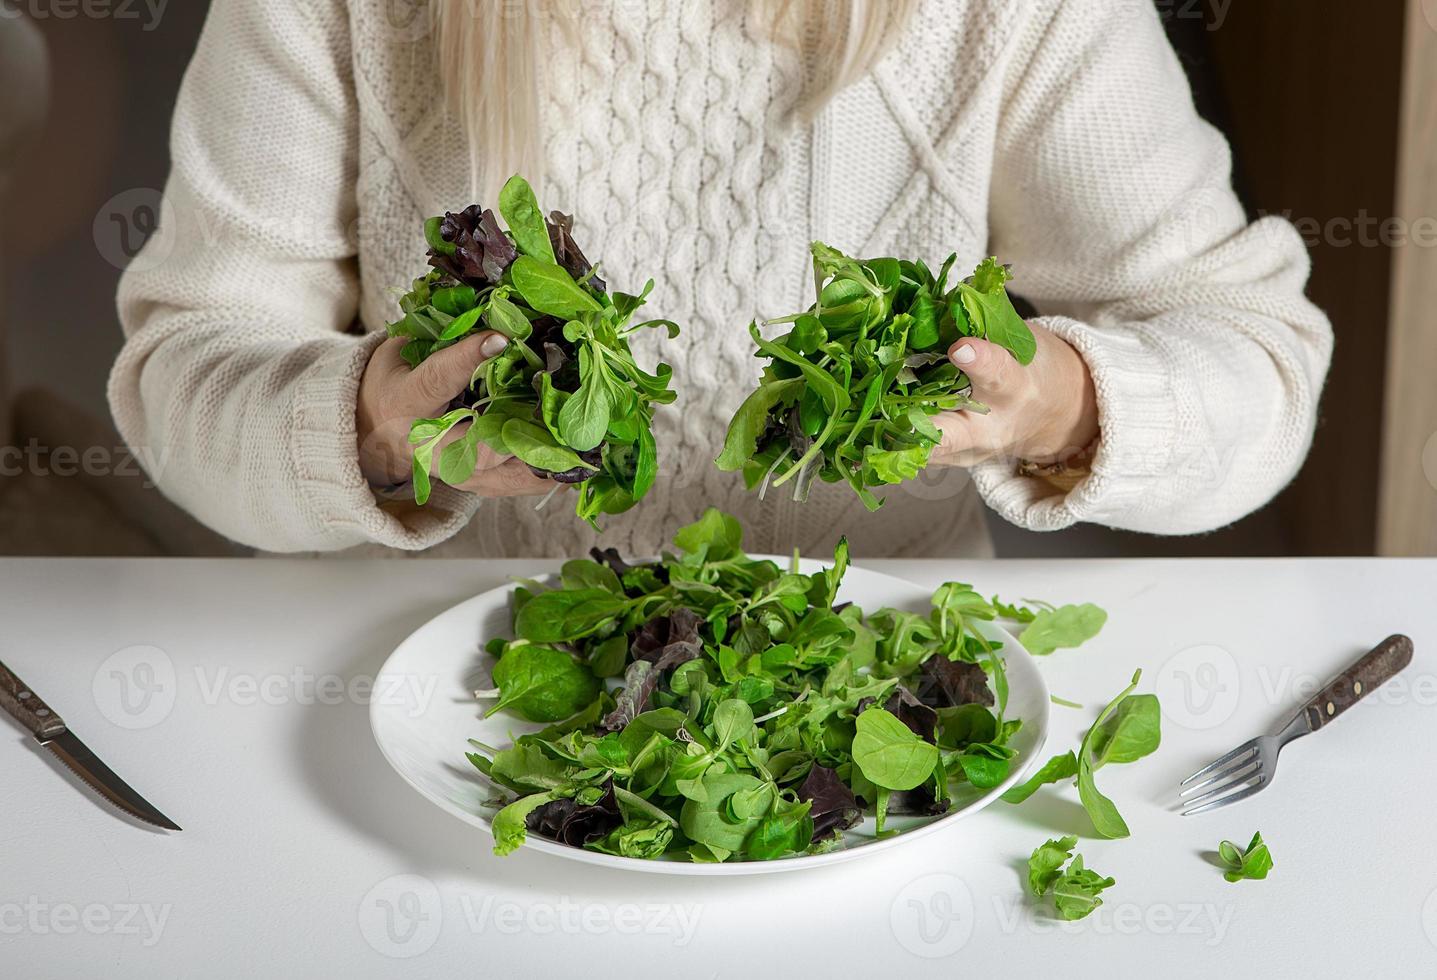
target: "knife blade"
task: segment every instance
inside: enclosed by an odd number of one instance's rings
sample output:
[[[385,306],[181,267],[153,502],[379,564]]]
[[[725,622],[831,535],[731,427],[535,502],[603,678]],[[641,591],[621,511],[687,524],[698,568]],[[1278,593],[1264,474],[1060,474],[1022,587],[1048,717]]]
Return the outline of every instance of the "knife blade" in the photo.
[[[182,829],[146,800],[107,766],[67,727],[62,718],[0,661],[0,705],[28,731],[40,745],[46,748],[80,779],[117,808],[137,818],[162,828],[177,831]]]

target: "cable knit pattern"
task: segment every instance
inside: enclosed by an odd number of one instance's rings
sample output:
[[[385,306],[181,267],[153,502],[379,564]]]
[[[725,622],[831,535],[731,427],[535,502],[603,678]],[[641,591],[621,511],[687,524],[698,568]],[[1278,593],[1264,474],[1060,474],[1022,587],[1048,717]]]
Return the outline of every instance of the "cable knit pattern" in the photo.
[[[1005,519],[1043,530],[1083,520],[1172,534],[1214,528],[1262,504],[1290,479],[1305,453],[1331,344],[1327,321],[1302,298],[1307,259],[1293,230],[1272,218],[1248,228],[1229,187],[1228,147],[1197,115],[1153,11],[1122,0],[928,0],[894,52],[807,123],[793,112],[806,72],[795,52],[767,41],[736,0],[608,0],[585,5],[582,49],[552,59],[541,124],[549,167],[540,200],[576,215],[578,239],[621,289],[657,279],[649,310],[685,324],[681,339],[642,338],[638,357],[673,363],[680,400],[657,417],[662,476],[639,508],[608,520],[603,543],[649,555],[709,503],[741,515],[752,551],[822,550],[846,532],[858,554],[988,555],[979,494]],[[387,0],[216,0],[177,109],[164,226],[124,277],[119,300],[128,340],[111,379],[111,402],[125,438],[164,461],[153,474],[164,491],[221,532],[266,550],[502,556],[575,554],[596,540],[557,497],[541,512],[525,499],[482,502],[442,487],[426,509],[375,498],[358,473],[353,401],[365,360],[394,309],[394,290],[423,270],[421,218],[470,203],[464,142],[441,111],[424,21],[399,21]],[[758,499],[711,465],[729,416],[758,376],[746,323],[808,304],[813,286],[805,246],[816,237],[858,254],[917,255],[936,265],[951,250],[967,268],[994,250],[1017,268],[1017,286],[1088,362],[1098,391],[1103,433],[1092,476],[1066,496],[997,462],[968,471],[936,468],[889,492],[887,505],[870,516],[845,487],[817,486],[809,503]]]

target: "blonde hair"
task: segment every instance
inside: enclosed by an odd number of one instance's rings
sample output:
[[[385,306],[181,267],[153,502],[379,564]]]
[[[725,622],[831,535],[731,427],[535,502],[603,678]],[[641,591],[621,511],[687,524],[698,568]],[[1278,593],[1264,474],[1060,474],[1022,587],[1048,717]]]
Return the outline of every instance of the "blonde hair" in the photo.
[[[578,47],[581,30],[581,0],[431,0],[440,77],[450,106],[467,141],[475,194],[514,171],[541,178],[544,164],[538,124],[544,62],[557,56],[544,50],[546,17],[555,17],[566,43]],[[774,43],[792,45],[802,54],[808,78],[798,112],[810,118],[835,94],[861,77],[892,47],[920,0],[732,0],[747,6]]]

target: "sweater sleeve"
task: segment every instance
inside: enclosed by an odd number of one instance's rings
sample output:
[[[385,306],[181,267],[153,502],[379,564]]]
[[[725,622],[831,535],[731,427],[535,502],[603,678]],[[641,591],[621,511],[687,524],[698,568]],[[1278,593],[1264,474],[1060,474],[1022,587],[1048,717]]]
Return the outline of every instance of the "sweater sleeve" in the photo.
[[[341,0],[216,0],[179,94],[171,141],[172,167],[160,214],[160,227],[122,277],[118,301],[126,342],[111,373],[108,395],[118,428],[164,493],[210,527],[244,544],[273,551],[334,550],[371,541],[408,550],[426,547],[454,534],[473,514],[472,497],[441,486],[425,509],[381,507],[359,470],[355,416],[357,384],[380,335],[362,338],[347,334],[357,315],[358,272],[355,250],[358,125],[345,5]]]
[[[1224,138],[1196,115],[1187,81],[1151,6],[1111,0],[1043,4],[1027,36],[1018,39],[997,139],[990,213],[994,252],[1014,264],[1016,290],[1048,315],[1037,320],[1078,349],[1091,371],[1097,393],[1101,434],[1090,475],[1065,495],[1041,480],[1016,475],[1012,461],[987,463],[974,470],[975,485],[1003,518],[1034,530],[1054,530],[1082,521],[1156,534],[1196,533],[1223,526],[1262,506],[1295,476],[1308,450],[1332,344],[1330,323],[1303,295],[1309,267],[1304,244],[1288,222],[1268,217],[1249,225],[1230,185],[1231,155]]]

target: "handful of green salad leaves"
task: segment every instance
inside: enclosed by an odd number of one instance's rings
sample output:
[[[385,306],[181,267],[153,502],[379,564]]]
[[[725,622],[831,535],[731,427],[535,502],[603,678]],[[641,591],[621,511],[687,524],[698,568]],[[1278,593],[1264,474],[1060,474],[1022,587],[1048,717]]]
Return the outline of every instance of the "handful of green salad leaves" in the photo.
[[[812,246],[818,300],[808,310],[767,322],[792,325],[789,332],[770,342],[762,337],[755,322],[748,327],[762,357],[768,359],[759,384],[733,416],[717,466],[724,471],[741,471],[750,490],[794,484],[794,500],[806,500],[814,479],[847,483],[871,511],[882,504],[871,488],[912,479],[926,466],[942,435],[931,419],[941,411],[987,411],[971,397],[970,381],[947,357],[948,348],[963,337],[979,337],[1008,349],[1021,364],[1029,364],[1037,351],[1033,333],[1014,308],[1005,288],[1012,272],[993,258],[985,259],[967,280],[948,286],[956,255],[950,256],[935,276],[922,261],[887,257],[859,261],[817,241]]]
[[[474,473],[481,441],[496,453],[518,457],[539,475],[577,486],[576,514],[597,528],[598,515],[624,512],[647,494],[657,475],[657,451],[652,431],[653,405],[672,403],[671,368],[661,363],[653,374],[639,367],[627,341],[637,330],[660,326],[676,337],[679,327],[668,319],[631,323],[654,285],[651,279],[637,296],[609,290],[572,238],[572,219],[556,211],[544,219],[530,185],[516,174],[499,194],[499,211],[509,228],[502,231],[493,212],[476,205],[425,222],[431,272],[417,280],[399,302],[404,316],[388,326],[389,335],[409,338],[401,353],[412,365],[480,330],[493,330],[509,338],[508,348],[476,369],[469,388],[442,417],[414,420],[408,440],[414,445],[413,476],[415,500],[422,505],[430,497],[433,472],[450,485],[463,483]],[[461,437],[440,449],[440,443],[452,429],[468,424]]]

